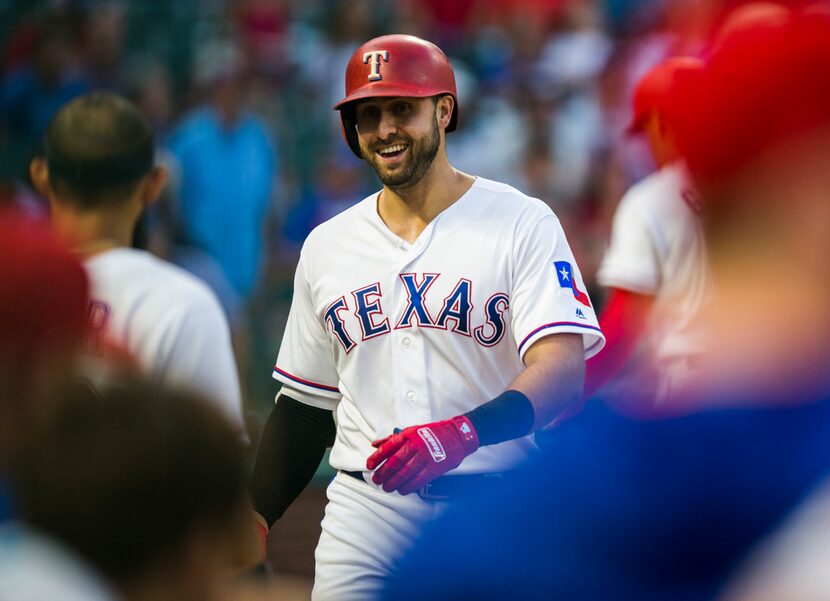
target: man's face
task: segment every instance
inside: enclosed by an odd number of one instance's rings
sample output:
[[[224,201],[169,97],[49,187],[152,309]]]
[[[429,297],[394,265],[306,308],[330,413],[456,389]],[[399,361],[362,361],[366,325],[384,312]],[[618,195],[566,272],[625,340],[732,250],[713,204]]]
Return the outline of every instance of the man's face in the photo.
[[[371,98],[357,103],[356,116],[358,139],[363,157],[374,169],[384,185],[390,188],[406,188],[418,183],[430,167],[440,148],[440,131],[436,115],[436,105],[432,98],[395,97],[391,98]]]

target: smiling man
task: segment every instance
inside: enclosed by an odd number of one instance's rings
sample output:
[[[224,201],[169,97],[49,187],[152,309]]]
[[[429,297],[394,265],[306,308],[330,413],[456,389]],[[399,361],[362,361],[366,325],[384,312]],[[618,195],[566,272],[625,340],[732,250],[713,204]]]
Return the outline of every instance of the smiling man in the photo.
[[[253,499],[264,523],[273,524],[308,483],[327,446],[333,445],[330,462],[339,472],[328,489],[328,504],[317,549],[314,599],[372,599],[420,527],[455,501],[486,492],[492,482],[509,478],[511,470],[536,449],[531,435],[581,396],[585,358],[598,352],[604,340],[559,220],[545,204],[508,186],[460,172],[448,162],[444,137],[458,126],[458,106],[454,74],[448,59],[437,46],[413,36],[391,35],[373,39],[354,51],[346,71],[346,96],[338,105],[348,147],[375,170],[384,188],[314,230],[305,242],[296,273],[293,303],[273,376],[283,385],[265,429],[253,477]]]

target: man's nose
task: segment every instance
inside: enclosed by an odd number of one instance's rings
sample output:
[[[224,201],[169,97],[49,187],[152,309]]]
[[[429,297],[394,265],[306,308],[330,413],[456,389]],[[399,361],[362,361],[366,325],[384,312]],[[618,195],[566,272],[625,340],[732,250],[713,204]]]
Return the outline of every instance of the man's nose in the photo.
[[[397,132],[398,124],[396,119],[389,111],[383,111],[381,114],[378,129],[378,136],[382,139],[386,139]]]

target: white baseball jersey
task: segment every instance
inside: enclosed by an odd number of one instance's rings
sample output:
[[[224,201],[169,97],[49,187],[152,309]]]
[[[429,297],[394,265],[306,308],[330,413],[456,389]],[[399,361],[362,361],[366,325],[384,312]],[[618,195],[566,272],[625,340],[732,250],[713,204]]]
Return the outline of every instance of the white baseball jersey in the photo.
[[[689,181],[685,168],[682,164],[672,164],[654,173],[635,185],[622,197],[614,218],[610,243],[598,273],[600,284],[656,297],[649,325],[655,359],[660,363],[706,352],[693,321],[704,303],[711,285],[701,222],[698,215],[699,200]]]
[[[377,193],[316,228],[305,241],[295,276],[294,298],[273,376],[293,391],[300,401],[335,411],[337,437],[330,456],[331,466],[343,470],[362,470],[372,450],[371,441],[390,434],[393,429],[445,419],[471,410],[502,393],[523,368],[522,356],[537,339],[557,333],[581,333],[587,358],[599,351],[605,341],[559,220],[544,203],[503,184],[478,178],[467,192],[432,221],[412,245],[390,232],[377,213]],[[452,473],[476,473],[509,470],[534,448],[531,436],[481,448]]]
[[[89,257],[84,263],[91,280],[89,316],[93,331],[129,352],[138,363],[142,371],[158,383],[190,389],[214,402],[240,430],[244,433],[240,388],[227,320],[215,295],[203,282],[191,274],[146,252],[129,248],[118,248]]]

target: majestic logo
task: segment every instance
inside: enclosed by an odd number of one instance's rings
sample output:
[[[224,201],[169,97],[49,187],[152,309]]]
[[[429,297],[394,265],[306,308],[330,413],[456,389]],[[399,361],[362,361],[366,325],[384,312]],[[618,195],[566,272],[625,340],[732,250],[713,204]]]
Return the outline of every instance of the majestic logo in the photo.
[[[576,317],[582,319],[586,319],[586,317],[580,308],[577,307],[576,310]]]
[[[435,463],[441,462],[446,459],[446,453],[437,437],[433,433],[429,427],[422,427],[417,430],[418,434],[424,441]]]
[[[370,65],[370,72],[368,78],[369,81],[377,81],[382,80],[382,76],[380,70],[381,61],[388,62],[389,60],[389,54],[387,50],[379,50],[377,51],[366,52],[363,57],[363,63]]]
[[[553,263],[557,273],[560,286],[563,288],[568,288],[572,290],[574,298],[583,305],[590,307],[590,300],[587,294],[579,289],[574,276],[573,269],[570,263],[566,261],[557,261]]]

